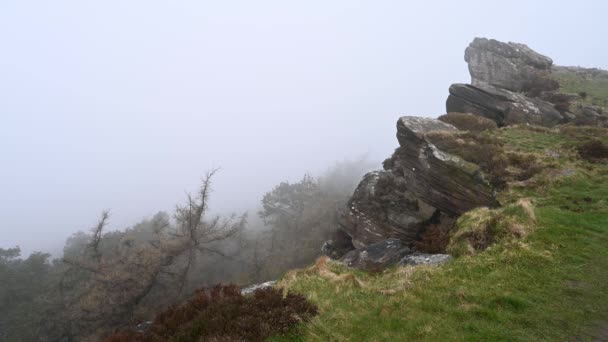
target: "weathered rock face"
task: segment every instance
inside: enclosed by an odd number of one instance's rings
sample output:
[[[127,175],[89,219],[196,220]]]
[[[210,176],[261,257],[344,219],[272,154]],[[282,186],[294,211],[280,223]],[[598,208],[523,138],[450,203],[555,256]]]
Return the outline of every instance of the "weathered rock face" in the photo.
[[[390,265],[398,263],[403,257],[412,252],[408,247],[404,247],[399,239],[387,239],[380,242],[358,249],[352,251],[343,256],[340,260],[342,262],[348,266],[361,269],[368,271],[379,271]]]
[[[444,131],[449,132],[457,131],[453,126],[434,119],[405,116],[399,119],[397,125],[397,137],[400,145],[391,158],[385,161],[384,168],[405,181],[408,189],[419,198],[444,213],[451,215],[459,215],[473,208],[481,206],[492,206],[496,204],[493,191],[482,176],[479,167],[460,158],[440,150],[425,137],[427,133]]]
[[[559,83],[552,76],[552,60],[536,52],[525,45],[511,42],[505,43],[490,39],[480,38],[475,38],[465,50],[465,57],[471,77],[471,85],[461,84],[453,84],[450,88],[450,94],[446,102],[446,112],[458,112],[469,113],[494,120],[499,126],[518,124],[530,124],[550,127],[573,120],[575,116],[567,112],[568,103],[567,95],[555,92],[559,87]]]
[[[449,90],[450,94],[446,102],[446,108],[448,112],[462,112],[475,114],[493,120],[500,126],[518,124],[532,124],[550,127],[563,122],[565,118],[559,111],[555,109],[553,104],[537,98],[528,97],[522,94],[487,85],[474,86],[465,84],[453,84]]]
[[[426,134],[432,132],[453,132],[457,130],[452,126],[434,119],[415,117],[401,117],[397,124],[397,136],[400,146],[384,164],[385,170],[368,173],[359,185],[351,199],[347,210],[342,216],[341,227],[350,236],[355,247],[360,248],[391,238],[397,238],[406,245],[410,245],[419,238],[420,233],[430,224],[451,224],[455,216],[479,206],[493,206],[497,204],[491,188],[483,178],[477,166],[440,150],[427,140]]]
[[[341,228],[351,236],[353,245],[358,248],[363,247],[389,238],[396,238],[409,242],[415,240],[420,230],[433,218],[436,208],[417,198],[415,194],[408,190],[404,179],[400,179],[388,171],[377,171],[366,174],[354,193],[349,203],[349,207],[340,222]]]
[[[549,57],[544,56],[530,49],[527,45],[509,42],[505,43],[491,39],[481,38],[475,38],[465,50],[465,60],[468,64],[472,85],[478,86],[489,85],[516,92],[521,92],[533,85],[537,85],[545,79],[549,78],[552,61]],[[543,90],[554,90],[555,88]],[[552,87],[547,83],[548,88]]]

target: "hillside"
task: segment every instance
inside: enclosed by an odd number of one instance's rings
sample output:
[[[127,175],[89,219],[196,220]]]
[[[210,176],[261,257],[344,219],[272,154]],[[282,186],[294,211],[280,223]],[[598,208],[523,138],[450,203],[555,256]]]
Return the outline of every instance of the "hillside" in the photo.
[[[354,270],[331,260],[319,267],[289,272],[279,283],[279,287],[304,294],[319,307],[319,316],[286,337],[277,337],[273,340],[384,340],[468,341],[473,340],[593,340],[605,338],[608,330],[608,252],[605,247],[608,240],[608,129],[603,129],[608,98],[608,73],[602,70],[553,66],[550,58],[541,55],[521,44],[475,39],[465,53],[473,85],[452,85],[447,103],[448,111],[464,111],[495,122],[495,126],[463,114],[450,114],[439,118],[469,132],[459,133],[423,134],[425,139],[443,151],[478,164],[494,187],[500,206],[493,209],[481,207],[463,213],[448,230],[444,249],[457,258],[441,266],[394,266],[379,273]],[[496,161],[495,154],[504,154],[504,165]],[[451,174],[440,177],[445,181]]]
[[[251,340],[294,341],[347,341],[594,340],[608,336],[608,249],[608,148],[608,85],[605,71],[554,66],[552,60],[522,44],[475,38],[464,53],[471,75],[471,84],[451,84],[444,114],[435,119],[405,115],[397,120],[397,148],[378,170],[365,174],[345,207],[336,214],[339,228],[320,249],[323,254],[314,265],[284,273],[274,285],[266,284],[249,296],[230,288],[197,292],[197,296],[186,304],[163,312],[143,331],[122,331],[107,341],[139,340],[144,341]]]
[[[588,105],[598,106],[605,110],[608,108],[608,71],[597,69],[588,69],[577,67],[557,67],[553,69],[553,75],[558,80],[560,87],[564,92],[573,93],[581,95],[581,99],[576,103],[582,106]]]
[[[608,253],[605,247],[608,242],[608,165],[590,163],[577,157],[574,147],[588,139],[600,138],[608,144],[608,131],[572,127],[540,131],[524,127],[508,127],[494,132],[511,150],[543,154],[554,151],[561,170],[548,169],[536,177],[538,181],[519,186],[515,185],[500,195],[504,204],[514,203],[520,198],[528,198],[534,207],[535,222],[531,224],[529,235],[519,238],[510,234],[496,238],[498,242],[477,255],[463,256],[441,267],[411,266],[392,268],[379,274],[371,274],[350,269],[336,262],[328,262],[328,269],[339,275],[352,273],[362,281],[361,287],[345,282],[334,282],[318,274],[302,271],[287,274],[280,284],[292,291],[303,293],[319,307],[320,315],[288,337],[275,340],[427,340],[431,341],[446,340],[569,340],[574,337],[590,336],[606,325],[608,310]],[[455,231],[477,228],[478,222],[460,222]]]

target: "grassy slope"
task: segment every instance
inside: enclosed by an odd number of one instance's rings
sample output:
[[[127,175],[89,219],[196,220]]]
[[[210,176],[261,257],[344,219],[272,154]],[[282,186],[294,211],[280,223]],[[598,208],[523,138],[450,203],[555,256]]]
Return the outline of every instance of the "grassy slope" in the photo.
[[[475,340],[565,340],[594,331],[594,327],[608,318],[608,203],[608,166],[590,164],[576,159],[571,146],[585,139],[579,136],[568,136],[555,132],[536,132],[521,128],[507,128],[498,132],[511,149],[546,154],[547,150],[560,151],[559,161],[564,167],[576,170],[574,175],[557,179],[549,176],[532,188],[515,189],[502,194],[502,201],[506,203],[522,196],[531,198],[536,208],[537,223],[534,232],[524,239],[501,242],[474,256],[461,258],[441,267],[396,268],[379,275],[372,275],[351,270],[336,264],[330,264],[329,269],[337,274],[353,273],[365,283],[363,287],[344,282],[333,282],[314,274],[301,272],[289,274],[282,281],[289,289],[302,293],[319,306],[321,314],[309,324],[302,326],[290,336],[276,337],[271,340],[341,340],[345,341],[450,340],[468,341]]]
[[[563,69],[554,71],[553,74],[560,84],[561,91],[569,93],[574,93],[585,92],[589,95],[585,99],[579,102],[585,105],[594,105],[608,108],[608,72],[598,73],[598,75],[577,73]]]

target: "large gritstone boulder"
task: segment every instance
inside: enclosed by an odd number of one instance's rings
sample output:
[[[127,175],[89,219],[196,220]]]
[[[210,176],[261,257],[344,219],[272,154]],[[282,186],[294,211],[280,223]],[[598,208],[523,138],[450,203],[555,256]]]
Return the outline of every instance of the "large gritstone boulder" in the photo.
[[[464,84],[453,84],[449,90],[450,94],[446,102],[446,108],[447,112],[458,112],[469,113],[487,118],[493,120],[500,126],[519,124],[531,124],[550,127],[563,122],[565,118],[559,111],[555,109],[554,104],[539,99],[526,96],[522,94],[487,85],[476,86]]]
[[[558,85],[555,81],[551,82],[550,71],[553,62],[550,58],[540,54],[531,49],[526,45],[512,42],[506,43],[491,39],[481,38],[475,38],[465,50],[465,60],[468,64],[472,85],[478,86],[489,85],[508,90],[518,92],[540,87],[544,90],[556,90]]]
[[[417,117],[401,117],[397,124],[397,136],[400,146],[384,164],[385,170],[368,173],[356,189],[340,222],[342,229],[350,236],[355,247],[360,248],[391,238],[397,238],[407,245],[412,245],[429,224],[450,225],[457,216],[473,208],[481,206],[493,206],[497,204],[492,189],[482,176],[477,166],[440,150],[425,137],[429,133],[458,131],[453,126],[434,119]]]

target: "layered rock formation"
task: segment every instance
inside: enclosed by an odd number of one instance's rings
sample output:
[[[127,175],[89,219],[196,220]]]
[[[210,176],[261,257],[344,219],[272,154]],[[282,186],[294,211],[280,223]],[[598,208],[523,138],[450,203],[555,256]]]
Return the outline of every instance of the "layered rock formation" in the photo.
[[[552,76],[553,60],[536,52],[525,45],[511,42],[507,43],[481,38],[475,38],[465,51],[465,57],[471,77],[471,85],[461,84],[454,84],[450,87],[446,107],[447,112],[459,112],[470,113],[492,119],[500,126],[519,124],[530,124],[551,127],[561,123],[576,121],[578,115],[568,112],[568,95],[556,92],[560,85]]]
[[[544,82],[550,78],[551,67],[553,62],[550,58],[540,54],[531,49],[527,45],[512,42],[506,43],[484,38],[475,38],[465,50],[465,60],[468,64],[469,71],[471,76],[471,84],[478,87],[489,85],[511,91],[518,92],[526,91],[534,85]],[[549,81],[544,90],[557,90],[557,84]]]
[[[554,104],[537,98],[528,97],[521,93],[512,92],[489,85],[484,85],[476,86],[464,84],[453,84],[449,90],[450,94],[446,103],[447,112],[454,112],[469,113],[477,115],[493,120],[500,126],[524,123],[550,127],[558,124],[564,121],[565,117],[559,111],[555,109]]]
[[[368,173],[355,191],[341,220],[341,227],[352,239],[352,244],[357,248],[362,248],[389,238],[397,238],[407,245],[411,245],[418,240],[422,231],[430,224],[450,226],[455,217],[473,208],[481,206],[493,206],[497,204],[490,186],[483,178],[477,166],[440,150],[427,139],[427,133],[453,132],[457,129],[450,125],[434,119],[415,117],[401,117],[397,124],[397,136],[400,146],[391,157],[384,162],[384,170]]]
[[[365,269],[377,269],[401,259],[400,264],[438,264],[449,260],[449,256],[420,254],[415,251],[425,233],[432,231],[445,232],[462,213],[478,207],[490,207],[498,205],[492,188],[484,178],[479,167],[439,148],[449,149],[449,145],[441,144],[442,138],[453,138],[458,131],[454,126],[434,119],[406,116],[397,121],[397,138],[400,145],[391,157],[384,162],[384,169],[366,174],[355,191],[340,219],[341,232],[323,246],[323,253],[335,259],[339,259],[348,265]],[[599,107],[585,106],[571,112],[570,103],[580,100],[583,95],[558,93],[559,84],[552,76],[553,63],[551,59],[534,51],[524,44],[500,42],[477,37],[465,51],[465,60],[468,64],[472,84],[453,84],[449,90],[450,94],[446,102],[447,112],[467,113],[493,120],[498,125],[530,124],[551,127],[561,123],[572,122],[579,124],[608,125],[608,117]],[[572,73],[569,69],[558,68],[559,72]]]

